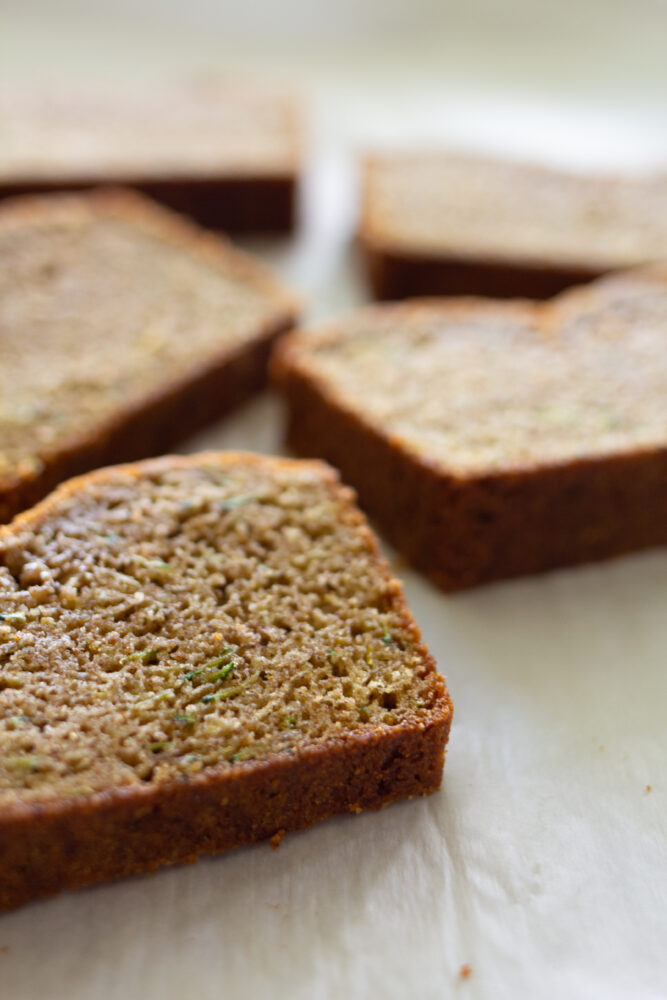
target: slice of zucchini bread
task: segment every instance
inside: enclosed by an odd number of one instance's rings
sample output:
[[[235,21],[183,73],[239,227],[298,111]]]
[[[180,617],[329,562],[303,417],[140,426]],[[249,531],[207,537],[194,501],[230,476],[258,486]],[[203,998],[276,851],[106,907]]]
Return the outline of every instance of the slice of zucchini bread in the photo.
[[[154,868],[308,826],[334,813],[377,808],[400,798],[435,791],[440,783],[451,716],[450,699],[403,598],[349,489],[324,464],[235,453],[204,453],[100,470],[63,484],[47,499],[0,530],[0,907],[11,908],[39,895]]]
[[[607,272],[667,258],[667,174],[631,177],[593,176],[513,162],[450,153],[434,152],[375,155],[365,165],[363,213],[360,236],[376,298],[393,299],[423,295],[475,294],[503,297],[547,298],[572,285],[591,280]]]
[[[0,523],[39,499],[61,480],[104,464],[159,454],[192,431],[240,403],[265,382],[268,354],[275,337],[293,324],[298,306],[261,264],[215,236],[130,192],[99,193],[28,198],[0,205]]]
[[[1,88],[0,95],[0,197],[90,188],[104,184],[127,185],[208,226],[230,232],[286,232],[293,228],[296,218],[298,184],[302,168],[301,110],[297,102],[274,86],[213,76],[204,79],[174,80],[140,87],[62,87]]]
[[[606,278],[546,303],[500,302],[478,299],[423,300],[368,308],[322,330],[290,334],[278,350],[274,369],[289,406],[288,441],[299,454],[321,456],[336,465],[390,539],[415,564],[446,590],[608,557],[667,542],[667,267],[657,267]]]

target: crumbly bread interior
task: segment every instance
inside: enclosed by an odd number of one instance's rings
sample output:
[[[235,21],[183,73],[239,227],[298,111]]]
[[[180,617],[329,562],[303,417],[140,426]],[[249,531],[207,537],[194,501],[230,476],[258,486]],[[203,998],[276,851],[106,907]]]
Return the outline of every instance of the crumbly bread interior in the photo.
[[[187,458],[164,459],[103,471],[65,485],[43,504],[0,531],[0,805],[86,795],[114,787],[183,779],[214,766],[237,767],[243,762],[296,750],[349,733],[424,721],[441,699],[439,681],[411,620],[404,614],[400,588],[378,557],[372,535],[333,472],[321,464],[236,455],[206,454]]]
[[[230,249],[213,247],[213,240],[131,195],[99,195],[63,196],[16,203],[0,211],[0,481],[40,470],[41,456],[70,439],[102,424],[119,410],[141,404],[149,395],[187,377],[253,338],[290,309],[261,268]]]
[[[446,154],[375,156],[368,168],[363,232],[371,243],[398,250],[486,258],[533,260],[608,269],[625,267],[667,257],[667,174],[634,178],[586,177],[515,163]]]
[[[111,89],[100,86],[84,91],[64,87],[4,88],[0,94],[0,128],[3,139],[0,161],[0,182],[35,180],[120,180],[125,182],[145,178],[217,178],[235,174],[264,176],[289,174],[297,168],[300,141],[295,110],[290,99],[274,90],[212,79],[141,87],[141,91],[116,85]]]
[[[334,328],[294,335],[286,347],[287,364],[313,377],[330,399],[448,473],[465,477],[667,446],[667,271],[656,269],[606,279],[542,305],[465,300],[430,300],[362,310]]]

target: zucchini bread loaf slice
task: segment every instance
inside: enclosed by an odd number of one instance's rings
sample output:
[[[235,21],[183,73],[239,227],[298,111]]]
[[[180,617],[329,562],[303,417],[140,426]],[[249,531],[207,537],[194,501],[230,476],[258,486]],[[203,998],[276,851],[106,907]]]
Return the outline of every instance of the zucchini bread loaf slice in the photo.
[[[293,324],[298,306],[258,261],[236,250],[225,241],[130,192],[100,192],[84,195],[59,195],[20,199],[0,205],[0,523],[42,497],[60,480],[100,465],[158,454],[200,426],[227,412],[264,384],[268,355],[275,337]]]
[[[636,177],[586,176],[524,164],[443,153],[381,155],[368,159],[365,169],[363,214],[360,235],[375,296],[384,300],[423,295],[476,294],[504,297],[547,298],[571,285],[591,280],[607,272],[667,258],[667,175]]]
[[[264,86],[212,77],[143,87],[140,92],[122,87],[72,90],[68,88],[19,90],[3,87],[0,97],[0,196],[82,189],[108,184],[131,186],[210,227],[236,232],[281,232],[293,229],[296,213],[296,196],[302,161],[300,111],[292,97]]]
[[[63,484],[50,497],[0,530],[0,907],[6,908],[67,888],[139,872],[302,828],[335,813],[375,809],[400,798],[434,791],[439,787],[452,711],[450,699],[403,598],[350,491],[325,464],[234,453],[205,453],[101,470]]]
[[[408,558],[447,591],[484,582],[617,555],[667,542],[667,267],[609,277],[545,303],[499,302],[478,299],[426,300],[368,308],[329,328],[289,335],[278,350],[275,369],[289,406],[288,441],[298,453],[326,457],[358,491],[361,503]]]

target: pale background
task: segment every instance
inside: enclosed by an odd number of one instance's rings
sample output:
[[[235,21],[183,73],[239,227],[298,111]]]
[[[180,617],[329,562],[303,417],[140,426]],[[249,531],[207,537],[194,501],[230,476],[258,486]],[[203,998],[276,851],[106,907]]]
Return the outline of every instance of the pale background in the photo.
[[[427,800],[397,805],[382,813],[334,820],[285,840],[277,852],[255,846],[191,867],[75,893],[0,917],[0,997],[15,1000],[143,1000],[384,998],[529,1000],[667,998],[667,557],[664,551],[447,597],[401,566],[409,600],[452,691],[456,709],[443,791]],[[258,73],[303,90],[309,111],[309,171],[300,236],[292,242],[254,243],[309,300],[310,318],[329,316],[363,300],[365,292],[349,242],[355,211],[354,151],[373,145],[422,141],[498,151],[587,168],[633,169],[667,164],[667,4],[661,0],[437,3],[433,0],[218,2],[4,0],[0,10],[0,81],[109,80],[131,86],[165,74],[218,71]],[[277,401],[265,398],[192,444],[279,450],[282,416]]]

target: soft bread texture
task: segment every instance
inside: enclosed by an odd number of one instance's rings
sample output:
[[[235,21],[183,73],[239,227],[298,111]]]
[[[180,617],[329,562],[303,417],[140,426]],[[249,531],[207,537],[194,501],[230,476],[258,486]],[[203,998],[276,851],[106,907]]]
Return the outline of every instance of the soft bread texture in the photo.
[[[276,352],[275,373],[289,406],[288,442],[299,454],[322,456],[337,466],[392,542],[444,589],[454,590],[497,579],[618,555],[667,541],[667,268],[658,267],[614,276],[545,303],[474,300],[426,300],[367,308],[328,328],[291,334]]]
[[[299,305],[258,262],[217,237],[130,192],[107,191],[81,195],[63,195],[18,199],[0,206],[0,521],[5,521],[46,494],[60,480],[102,464],[160,453],[195,429],[230,410],[264,384],[268,355],[274,338],[294,323]]]
[[[591,280],[607,272],[667,258],[667,174],[636,177],[586,176],[519,163],[445,153],[381,154],[366,160],[360,237],[376,297],[385,299],[444,294],[547,298],[571,285]]]
[[[4,139],[0,153],[0,196],[87,188],[105,184],[128,185],[209,226],[235,232],[291,230],[295,222],[297,186],[301,170],[302,150],[300,112],[294,100],[275,89],[211,77],[200,81],[163,82],[159,88],[144,85],[140,91],[118,87],[71,91],[67,88],[4,89],[0,97],[0,130]]]
[[[7,908],[61,889],[146,870],[306,826],[334,813],[378,808],[399,798],[431,792],[439,787],[451,717],[450,698],[406,606],[400,584],[392,576],[351,494],[325,464],[234,453],[206,453],[188,457],[170,457],[98,471],[71,481],[0,531],[0,906]]]

